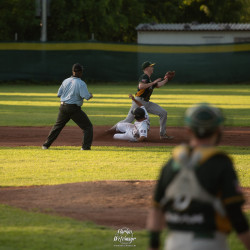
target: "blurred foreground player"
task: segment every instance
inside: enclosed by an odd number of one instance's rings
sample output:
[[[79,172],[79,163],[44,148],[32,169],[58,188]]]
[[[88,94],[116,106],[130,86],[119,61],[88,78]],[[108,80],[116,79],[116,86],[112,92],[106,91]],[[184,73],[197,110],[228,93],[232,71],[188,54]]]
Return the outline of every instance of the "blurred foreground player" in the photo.
[[[250,234],[248,222],[242,211],[242,206],[244,200],[232,162],[226,153],[215,147],[219,142],[221,137],[222,131],[223,116],[220,110],[207,104],[200,104],[187,109],[185,116],[185,122],[190,134],[190,138],[189,145],[181,145],[175,148],[172,157],[162,169],[156,187],[153,199],[153,206],[148,214],[147,228],[150,234],[150,238],[149,249],[159,249],[160,244],[159,237],[161,230],[167,225],[169,232],[166,240],[164,249],[171,250],[227,250],[229,249],[226,239],[232,228],[236,231],[238,237],[247,249],[250,250]]]

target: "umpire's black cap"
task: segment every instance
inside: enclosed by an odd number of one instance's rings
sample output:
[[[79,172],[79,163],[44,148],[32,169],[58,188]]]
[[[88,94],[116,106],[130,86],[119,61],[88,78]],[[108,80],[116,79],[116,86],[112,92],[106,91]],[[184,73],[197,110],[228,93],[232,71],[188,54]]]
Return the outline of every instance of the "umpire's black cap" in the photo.
[[[72,71],[75,72],[80,72],[81,71],[82,73],[83,69],[83,66],[81,64],[77,63],[75,63],[72,67]]]

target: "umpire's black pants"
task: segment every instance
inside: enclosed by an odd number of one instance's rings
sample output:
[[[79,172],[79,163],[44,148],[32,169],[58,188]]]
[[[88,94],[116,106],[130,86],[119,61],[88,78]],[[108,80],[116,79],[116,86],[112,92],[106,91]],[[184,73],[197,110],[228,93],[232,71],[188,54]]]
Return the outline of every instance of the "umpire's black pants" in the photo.
[[[93,139],[93,127],[91,122],[88,117],[81,109],[81,107],[74,104],[68,104],[64,103],[63,105],[62,103],[59,109],[59,113],[55,124],[51,130],[46,142],[42,145],[49,148],[51,145],[56,139],[64,127],[71,118],[84,132],[82,143],[82,148],[86,150],[91,148],[92,143]]]

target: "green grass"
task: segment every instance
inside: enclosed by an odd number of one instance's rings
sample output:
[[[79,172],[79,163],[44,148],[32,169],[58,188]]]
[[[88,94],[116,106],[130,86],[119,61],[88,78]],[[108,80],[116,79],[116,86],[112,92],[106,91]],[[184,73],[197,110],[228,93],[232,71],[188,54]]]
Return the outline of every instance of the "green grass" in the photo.
[[[47,215],[35,212],[26,212],[19,209],[8,207],[10,206],[0,205],[0,218],[1,222],[0,233],[0,249],[9,249],[14,250],[25,249],[40,250],[45,249],[62,250],[66,249],[75,250],[91,249],[95,250],[113,249],[114,245],[114,241],[113,240],[117,230],[110,229],[102,226],[98,226],[90,222],[80,222],[69,218]],[[135,233],[137,249],[145,249],[147,239],[145,231]]]
[[[92,147],[92,151],[80,151],[80,147],[52,147],[48,150],[43,150],[39,147],[16,147],[14,148],[1,148],[0,155],[0,180],[1,186],[46,185],[51,185],[63,183],[69,183],[85,181],[104,180],[134,180],[154,179],[157,177],[159,169],[163,163],[170,156],[171,147],[140,147],[136,148],[122,147]]]
[[[227,119],[226,125],[235,126],[249,126],[250,122],[249,110],[250,108],[250,90],[249,85],[194,85],[190,84],[186,85],[176,85],[172,83],[160,89],[155,89],[151,99],[152,101],[157,103],[168,111],[168,126],[183,126],[182,118],[186,108],[195,103],[204,102],[209,102],[223,109]],[[59,85],[48,86],[38,85],[0,85],[0,126],[40,126],[53,125],[56,119],[58,111],[59,100],[56,96]],[[94,125],[112,125],[125,117],[131,105],[131,100],[126,96],[130,93],[136,93],[136,84],[130,85],[124,83],[124,85],[92,84],[88,85],[89,91],[94,94],[94,98],[89,101],[85,101],[83,108],[86,112]],[[151,122],[153,126],[159,124],[159,118],[151,114]],[[75,124],[70,121],[69,125]]]
[[[48,150],[43,150],[39,147],[16,147],[10,148],[6,147],[2,147],[0,153],[0,180],[1,186],[16,186],[39,185],[51,185],[65,183],[70,183],[86,181],[105,180],[154,180],[158,177],[159,171],[162,166],[169,158],[173,147],[138,147],[134,148],[124,147],[93,147],[93,150],[87,152],[79,150],[79,147],[53,147]],[[240,147],[221,147],[225,150],[233,157],[240,180],[243,186],[250,186],[250,153],[248,148]]]
[[[68,218],[43,214],[36,212],[29,212],[3,205],[0,205],[0,219],[1,223],[0,232],[0,250],[17,250],[21,249],[30,250],[41,250],[45,249],[62,250],[81,250],[85,249],[98,250],[105,250],[116,249],[114,239],[117,230],[112,229],[101,226],[98,226],[90,222],[81,222]],[[133,242],[135,246],[137,246],[132,249],[143,250],[147,249],[148,239],[147,233],[145,230],[141,231],[136,231],[130,228],[133,232],[133,236],[137,239]],[[229,238],[230,249],[235,250],[243,250],[244,248],[234,234],[231,234]],[[248,212],[248,217],[250,221],[250,213]],[[162,240],[165,235],[162,233]]]

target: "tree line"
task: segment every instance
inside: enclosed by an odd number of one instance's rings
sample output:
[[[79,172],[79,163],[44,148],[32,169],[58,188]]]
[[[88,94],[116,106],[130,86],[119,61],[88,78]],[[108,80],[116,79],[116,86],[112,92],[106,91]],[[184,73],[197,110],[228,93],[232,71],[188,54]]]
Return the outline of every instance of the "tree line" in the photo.
[[[250,22],[250,0],[146,0],[50,0],[49,9],[49,16],[47,22],[47,27],[48,41],[87,41],[94,37],[97,41],[110,42],[119,42],[132,43],[136,42],[137,37],[135,27],[141,23],[181,23],[190,22],[207,23],[211,22],[222,23],[229,23]],[[40,1],[28,0],[0,0],[0,7],[1,11],[0,20],[0,41],[12,41],[16,39],[20,41],[39,41],[41,30],[41,17],[36,16],[37,8],[36,3]]]

